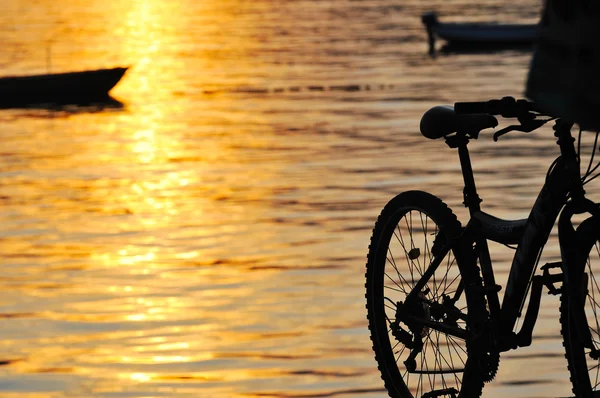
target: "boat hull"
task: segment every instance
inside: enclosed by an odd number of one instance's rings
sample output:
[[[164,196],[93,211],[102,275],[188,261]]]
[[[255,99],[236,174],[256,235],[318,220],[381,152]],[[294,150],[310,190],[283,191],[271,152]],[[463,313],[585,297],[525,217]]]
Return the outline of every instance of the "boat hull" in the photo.
[[[471,47],[480,49],[485,48],[514,47],[533,48],[533,43],[536,37],[538,27],[534,24],[507,24],[485,23],[443,23],[438,20],[437,16],[433,11],[422,15],[422,21],[427,29],[429,44],[429,50],[431,54],[435,53],[435,43],[437,38],[446,41],[448,47],[461,48],[467,48]]]
[[[121,80],[128,68],[118,68],[51,74],[27,76],[12,76],[0,78],[0,106],[7,107],[41,103],[52,103],[67,104],[88,103],[96,101],[102,101],[108,99],[110,90]]]
[[[445,40],[449,43],[465,43],[482,44],[486,43],[495,44],[532,44],[536,35],[536,25],[504,25],[462,24],[457,24],[443,23],[434,27],[435,34],[440,38]]]

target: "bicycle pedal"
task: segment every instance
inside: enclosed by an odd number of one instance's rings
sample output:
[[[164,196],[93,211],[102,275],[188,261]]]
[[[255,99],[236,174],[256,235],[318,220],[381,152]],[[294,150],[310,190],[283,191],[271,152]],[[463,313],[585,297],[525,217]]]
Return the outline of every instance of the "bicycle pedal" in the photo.
[[[487,294],[492,293],[497,293],[501,291],[502,290],[502,286],[495,284],[497,285],[487,286],[478,286],[478,290],[483,293]]]
[[[485,290],[487,291],[485,292],[496,293],[497,293],[501,291],[502,290],[502,286],[497,284],[496,285],[490,286],[486,286]]]
[[[544,286],[548,287],[548,294],[553,295],[557,295],[562,293],[562,287],[555,287],[554,283],[562,282],[564,276],[562,272],[558,274],[550,274],[549,270],[562,267],[562,262],[556,262],[554,263],[548,263],[542,266],[541,269],[543,272],[542,278]]]
[[[454,388],[448,388],[444,389],[431,391],[422,395],[422,398],[434,398],[446,396],[449,396],[453,398],[456,398],[458,393],[460,392]]]
[[[551,263],[547,263],[543,265],[540,269],[543,271],[544,271],[555,268],[561,268],[562,266],[562,262],[555,262]]]
[[[499,352],[505,352],[511,350],[517,349],[519,346],[519,338],[516,333],[510,332],[503,336],[497,343],[497,348]]]

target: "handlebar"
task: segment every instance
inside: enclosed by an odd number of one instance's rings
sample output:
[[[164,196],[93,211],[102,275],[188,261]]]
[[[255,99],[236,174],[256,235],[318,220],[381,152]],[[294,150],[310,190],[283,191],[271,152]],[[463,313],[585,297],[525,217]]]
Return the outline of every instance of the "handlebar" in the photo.
[[[478,114],[483,113],[493,115],[499,115],[506,118],[516,118],[521,117],[530,112],[543,113],[536,105],[535,103],[522,99],[516,100],[512,97],[505,97],[499,100],[491,100],[483,102],[461,102],[455,103],[454,109],[457,114]]]
[[[455,113],[460,115],[475,114],[499,115],[505,118],[516,118],[520,124],[506,127],[498,131],[494,135],[494,141],[498,141],[499,137],[512,131],[530,132],[537,129],[549,121],[555,118],[541,111],[535,103],[522,99],[516,100],[512,97],[505,97],[499,100],[491,100],[483,102],[461,102],[455,103],[454,109]],[[549,119],[537,119],[538,116],[549,116]]]

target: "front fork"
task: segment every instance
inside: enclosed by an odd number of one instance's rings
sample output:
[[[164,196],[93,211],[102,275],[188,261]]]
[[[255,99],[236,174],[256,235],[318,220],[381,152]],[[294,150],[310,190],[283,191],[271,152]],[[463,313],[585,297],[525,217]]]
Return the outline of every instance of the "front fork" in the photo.
[[[568,295],[569,314],[570,322],[575,325],[579,340],[583,342],[585,347],[595,351],[585,312],[585,302],[590,281],[586,268],[589,252],[600,236],[600,209],[598,205],[587,199],[582,199],[576,202],[571,201],[565,206],[559,218],[559,238],[562,261],[562,269],[564,277],[563,288],[563,293]],[[588,213],[592,215],[575,228],[572,221],[573,215]]]

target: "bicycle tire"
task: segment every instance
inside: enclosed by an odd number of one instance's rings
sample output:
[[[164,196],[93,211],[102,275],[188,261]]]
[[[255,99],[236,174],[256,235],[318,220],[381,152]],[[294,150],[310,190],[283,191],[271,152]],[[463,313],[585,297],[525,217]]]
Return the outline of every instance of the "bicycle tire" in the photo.
[[[411,286],[407,279],[416,272],[416,265],[413,258],[417,252],[413,237],[408,218],[418,214],[425,243],[419,249],[424,249],[423,264],[431,263],[435,242],[427,246],[427,227],[429,221],[436,225],[434,241],[447,241],[461,233],[461,224],[448,206],[437,197],[423,191],[410,191],[399,194],[384,207],[374,227],[368,254],[366,268],[366,303],[368,323],[376,361],[387,392],[391,398],[410,398],[440,396],[477,398],[481,395],[485,377],[478,360],[474,356],[471,342],[465,340],[464,352],[456,349],[457,341],[447,336],[440,346],[441,332],[431,329],[425,331],[434,355],[434,372],[440,372],[441,388],[437,388],[435,374],[424,381],[421,373],[416,387],[410,383],[411,373],[402,361],[403,355],[407,356],[406,341],[402,343],[392,333],[402,334],[397,329],[410,329],[407,325],[402,328],[402,321],[392,321],[385,309],[394,311],[385,296],[386,292],[403,295],[398,284],[386,290],[386,277],[393,280],[385,271],[386,265],[393,263],[399,282]],[[433,320],[433,309],[441,307],[433,302],[439,302],[445,293],[439,293],[443,281],[450,289],[456,280],[448,285],[448,274],[452,268],[452,275],[465,280],[464,286],[478,286],[482,285],[480,273],[475,261],[459,263],[449,259],[455,255],[454,250],[450,250],[440,265],[446,276],[445,282],[441,278],[437,287],[435,275],[419,295],[423,295],[423,302],[430,299],[429,310],[423,304],[425,316]],[[466,303],[467,316],[463,327],[471,329],[475,319],[488,319],[485,296],[470,287],[464,290],[462,305]],[[411,233],[410,251],[400,242],[410,272],[403,281],[389,247],[402,241],[396,232],[402,230],[399,224],[404,219]],[[452,358],[443,358],[446,351],[450,355],[465,356],[459,360],[464,366],[461,378],[454,373],[454,379],[446,383],[443,372],[454,369],[441,369],[455,364]],[[426,341],[420,355],[421,371],[429,371]],[[456,390],[442,395],[430,395],[424,391],[427,381],[432,390]],[[424,331],[412,330],[413,346],[417,334],[422,335]],[[442,316],[442,322],[448,322],[449,312]],[[401,344],[403,350],[393,351]],[[431,339],[432,331],[437,334]],[[404,365],[403,375],[400,368]],[[420,362],[418,356],[414,362]],[[455,301],[454,308],[459,308]]]
[[[587,254],[585,277],[581,279],[580,288],[567,288],[565,281],[561,298],[560,313],[561,333],[573,392],[577,398],[588,398],[600,396],[600,355],[595,359],[590,356],[592,349],[585,346],[578,330],[585,329],[586,325],[578,325],[575,316],[571,315],[573,311],[582,309],[572,307],[583,305],[583,313],[586,317],[586,322],[592,337],[592,344],[595,350],[600,350],[600,290],[600,240],[597,232],[590,228],[586,235],[591,237],[586,244],[581,242],[582,252]],[[579,232],[582,228],[592,227],[591,223],[586,226],[584,221],[578,229]],[[579,298],[573,296],[580,293]],[[593,356],[597,356],[600,352],[596,352]]]

